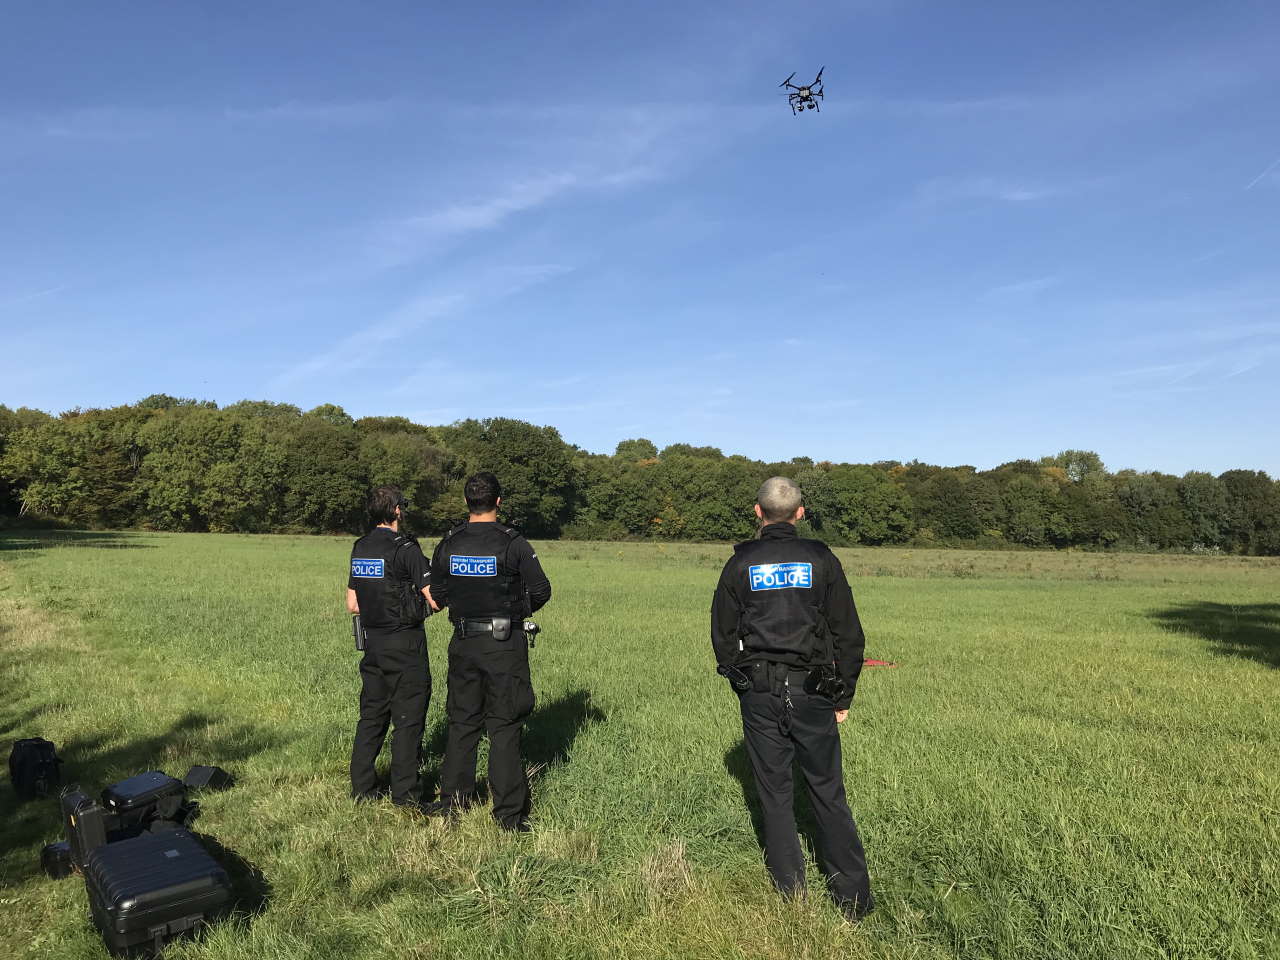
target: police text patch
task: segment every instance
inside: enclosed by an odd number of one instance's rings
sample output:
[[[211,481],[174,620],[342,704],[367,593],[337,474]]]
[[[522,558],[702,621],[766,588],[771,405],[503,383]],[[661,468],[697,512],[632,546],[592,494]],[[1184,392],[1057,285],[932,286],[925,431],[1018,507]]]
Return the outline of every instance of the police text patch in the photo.
[[[353,577],[379,579],[384,577],[384,560],[380,558],[351,558],[351,573]]]
[[[792,588],[812,588],[812,564],[807,562],[786,562],[784,563],[752,565],[748,568],[750,589],[756,591]]]
[[[456,576],[483,577],[492,577],[497,575],[497,565],[495,556],[472,556],[452,555],[450,559],[450,574]]]

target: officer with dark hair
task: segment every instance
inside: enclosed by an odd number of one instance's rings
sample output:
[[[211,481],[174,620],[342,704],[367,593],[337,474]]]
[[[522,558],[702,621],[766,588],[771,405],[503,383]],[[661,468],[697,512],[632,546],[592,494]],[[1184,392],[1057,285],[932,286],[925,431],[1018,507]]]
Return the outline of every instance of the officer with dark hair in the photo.
[[[391,722],[395,722],[391,766],[391,795],[395,804],[420,810],[421,796],[419,773],[424,726],[431,689],[431,681],[423,622],[431,612],[426,601],[430,567],[416,539],[399,529],[408,505],[397,486],[380,486],[372,492],[367,508],[375,528],[353,544],[347,593],[348,611],[359,614],[366,642],[360,668],[362,682],[359,717],[352,752],[350,771],[352,796],[359,802],[377,797],[375,763]]]
[[[850,920],[858,920],[874,908],[862,844],[846,799],[837,724],[845,722],[863,661],[864,636],[846,577],[837,558],[824,543],[797,537],[795,523],[804,516],[800,488],[789,478],[772,477],[761,486],[755,511],[762,524],[758,539],[738,544],[724,569],[712,600],[712,642],[719,669],[739,695],[745,743],[762,807],[766,863],[776,888],[789,895],[804,891],[806,862],[797,836],[793,805],[793,761],[798,760],[819,830],[818,857],[831,896]]]
[[[502,491],[494,474],[482,471],[468,479],[463,487],[469,513],[468,521],[450,530],[434,551],[428,596],[434,610],[447,607],[454,630],[449,649],[447,692],[448,739],[441,775],[440,799],[431,811],[452,817],[475,800],[478,744],[484,731],[489,737],[488,779],[495,819],[505,830],[529,832],[530,794],[521,756],[522,726],[536,703],[531,682],[524,619],[551,599],[551,587],[533,549],[516,528],[496,521]]]

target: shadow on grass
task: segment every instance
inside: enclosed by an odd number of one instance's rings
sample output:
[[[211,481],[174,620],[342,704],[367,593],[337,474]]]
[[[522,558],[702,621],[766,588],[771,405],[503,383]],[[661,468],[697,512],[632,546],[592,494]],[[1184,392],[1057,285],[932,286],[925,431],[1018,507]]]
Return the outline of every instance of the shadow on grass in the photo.
[[[531,767],[543,769],[568,762],[574,742],[584,728],[607,719],[606,714],[592,703],[590,691],[579,689],[536,708],[527,720],[523,742],[523,751],[526,764]]]
[[[231,913],[237,917],[250,920],[265,911],[273,893],[273,887],[258,867],[224,846],[214,837],[201,833],[194,833],[202,845],[227,874],[232,887]]]
[[[756,784],[744,740],[740,739],[725,755],[724,762],[727,770],[739,783],[758,843],[763,851],[765,844],[763,815]],[[795,790],[795,804],[797,831],[812,856],[818,835],[818,830],[799,769],[795,767],[793,771],[793,784],[798,784],[800,788]]]
[[[52,548],[70,546],[103,549],[153,549],[155,544],[143,542],[135,535],[105,531],[32,530],[0,530],[0,552],[11,551],[37,552]]]
[[[232,770],[253,755],[274,748],[285,741],[278,732],[241,724],[230,725],[215,718],[195,712],[183,715],[162,733],[116,744],[113,737],[94,737],[57,744],[62,763],[62,784],[78,784],[93,797],[107,784],[150,769],[160,769],[179,777],[187,770],[166,769],[177,753],[196,762],[221,766]],[[60,838],[62,824],[57,795],[21,803],[7,783],[0,793],[0,886],[24,880],[39,871],[39,844]],[[5,717],[3,727],[16,731],[20,717]],[[13,736],[38,736],[40,731],[15,732]],[[15,861],[14,855],[26,849],[25,859]]]
[[[1192,633],[1210,642],[1216,652],[1256,661],[1280,669],[1280,603],[1268,603],[1235,605],[1206,602],[1189,602],[1152,613],[1152,619],[1171,631]]]
[[[591,694],[587,689],[579,689],[537,706],[526,722],[522,742],[523,759],[532,779],[540,776],[549,768],[568,762],[574,741],[585,727],[607,720],[607,715],[592,703]],[[436,723],[424,745],[424,758],[431,767],[423,776],[423,796],[429,799],[435,795],[439,785],[439,761],[447,746],[448,728],[446,719]],[[481,798],[487,795],[487,784],[480,780],[476,791]]]

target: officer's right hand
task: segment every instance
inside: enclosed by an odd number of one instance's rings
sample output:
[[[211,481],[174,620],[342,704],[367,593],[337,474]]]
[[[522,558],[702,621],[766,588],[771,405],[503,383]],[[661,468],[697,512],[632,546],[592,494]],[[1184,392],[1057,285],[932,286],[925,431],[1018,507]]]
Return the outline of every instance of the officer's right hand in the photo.
[[[844,710],[835,710],[835,717],[837,724],[842,724],[847,718],[849,712],[847,708]]]

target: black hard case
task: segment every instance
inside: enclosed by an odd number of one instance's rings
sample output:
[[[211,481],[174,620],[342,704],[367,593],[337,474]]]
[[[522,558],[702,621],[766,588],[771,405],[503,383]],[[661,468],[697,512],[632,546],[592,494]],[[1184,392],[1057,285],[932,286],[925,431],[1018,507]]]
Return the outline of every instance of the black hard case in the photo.
[[[69,789],[63,793],[60,799],[71,863],[82,868],[87,857],[92,851],[106,844],[108,825],[103,809],[91,798],[78,789]]]
[[[102,791],[102,805],[107,812],[116,816],[122,830],[134,826],[142,826],[155,819],[172,819],[177,816],[186,800],[186,787],[183,782],[160,771],[148,771],[107,787]]]
[[[205,790],[219,791],[228,789],[234,785],[234,777],[227,771],[217,766],[193,765],[183,779],[184,786],[189,790]]]
[[[145,834],[97,848],[88,857],[83,869],[91,915],[109,950],[116,956],[141,947],[157,950],[170,940],[197,929],[225,912],[232,900],[231,884],[225,871],[187,830],[175,830],[157,834]]]
[[[42,849],[41,856],[41,866],[46,875],[53,879],[60,879],[70,876],[74,868],[70,844],[67,840],[45,845]]]

